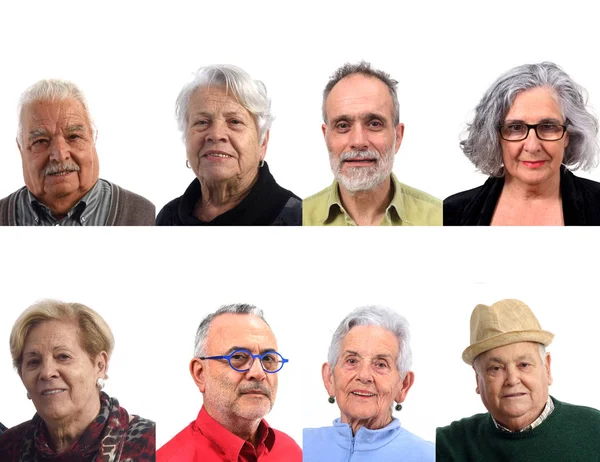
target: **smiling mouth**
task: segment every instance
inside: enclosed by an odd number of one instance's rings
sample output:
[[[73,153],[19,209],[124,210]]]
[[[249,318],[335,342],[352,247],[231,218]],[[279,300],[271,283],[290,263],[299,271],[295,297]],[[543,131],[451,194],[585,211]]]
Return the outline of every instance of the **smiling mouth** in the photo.
[[[41,393],[42,396],[46,396],[57,395],[67,390],[61,389],[54,389],[52,390],[46,390]]]
[[[532,168],[536,168],[540,167],[546,163],[546,161],[542,160],[538,161],[520,161],[527,167]]]
[[[355,392],[350,392],[354,395],[364,397],[372,397],[376,396],[376,394],[363,392],[359,392],[353,391]]]
[[[203,157],[207,157],[224,158],[232,158],[233,156],[223,153],[209,152],[211,153],[204,154]]]
[[[513,394],[508,394],[503,396],[503,398],[516,398],[521,397],[526,395],[526,393],[511,393]]]
[[[71,170],[66,170],[58,172],[50,173],[46,176],[65,176],[75,171]]]

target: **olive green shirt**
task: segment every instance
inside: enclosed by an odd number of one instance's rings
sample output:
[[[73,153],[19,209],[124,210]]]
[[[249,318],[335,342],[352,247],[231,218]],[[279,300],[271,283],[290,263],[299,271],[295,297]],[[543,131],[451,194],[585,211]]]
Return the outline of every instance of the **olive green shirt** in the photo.
[[[442,201],[426,193],[399,182],[392,172],[391,176],[393,191],[393,196],[379,225],[384,226],[442,226]],[[332,185],[316,194],[303,200],[303,226],[357,226],[354,221],[345,210],[340,198],[338,182],[334,181]]]

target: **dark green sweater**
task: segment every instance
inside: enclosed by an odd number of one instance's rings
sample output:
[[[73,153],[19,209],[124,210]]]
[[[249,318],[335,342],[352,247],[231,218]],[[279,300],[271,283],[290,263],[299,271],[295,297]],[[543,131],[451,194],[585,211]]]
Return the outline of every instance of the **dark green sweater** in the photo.
[[[510,433],[502,431],[496,428],[489,413],[479,414],[457,421],[446,427],[438,428],[436,434],[436,461],[479,462],[551,462],[555,461],[566,462],[600,462],[600,411],[591,408],[566,404],[552,398],[556,409],[537,427],[530,431]]]

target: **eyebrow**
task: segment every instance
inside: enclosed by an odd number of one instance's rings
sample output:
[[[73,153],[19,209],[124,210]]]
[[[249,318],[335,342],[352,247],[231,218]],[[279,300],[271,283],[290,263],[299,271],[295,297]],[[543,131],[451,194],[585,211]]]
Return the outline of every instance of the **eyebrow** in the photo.
[[[30,131],[28,137],[29,140],[31,140],[44,135],[48,135],[48,133],[47,129],[43,128],[39,128],[31,130]]]
[[[64,130],[68,133],[70,133],[78,131],[85,131],[85,126],[83,125],[79,125],[79,124],[77,125],[71,125],[69,126]]]
[[[531,353],[527,353],[516,357],[514,362],[519,362],[525,360],[534,361],[534,355],[530,354]],[[506,358],[496,357],[492,357],[487,359],[486,364],[488,364],[494,362],[504,364],[508,362]]]
[[[560,125],[564,124],[558,119],[552,118],[543,118],[535,124],[529,124],[531,125],[535,125],[549,123]],[[509,119],[505,120],[504,124],[528,124],[524,121],[519,119]]]
[[[369,112],[370,113],[361,114],[358,116],[352,116],[348,114],[343,114],[336,117],[332,119],[332,124],[334,125],[343,120],[353,122],[357,120],[368,121],[375,119],[385,121],[387,120],[384,115],[379,113]]]
[[[232,346],[227,350],[227,354],[230,354],[237,350],[246,350],[251,352],[252,349],[247,347],[241,346]],[[273,352],[277,351],[273,348],[267,348],[259,350],[259,354],[263,354],[269,352]]]
[[[379,354],[375,354],[374,359],[389,359],[393,360],[393,356],[389,354],[383,353]],[[342,355],[354,355],[359,357],[362,358],[362,357],[358,352],[351,350],[345,350]]]

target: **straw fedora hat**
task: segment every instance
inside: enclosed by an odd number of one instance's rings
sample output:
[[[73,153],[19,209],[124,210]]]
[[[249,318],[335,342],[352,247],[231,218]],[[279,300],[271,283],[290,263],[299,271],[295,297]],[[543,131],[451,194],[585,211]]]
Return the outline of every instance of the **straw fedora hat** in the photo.
[[[497,302],[490,306],[479,304],[473,310],[470,321],[470,346],[463,351],[462,358],[467,364],[472,365],[474,360],[477,355],[498,347],[520,342],[536,342],[547,346],[552,342],[554,334],[543,330],[534,314],[526,304],[516,299],[506,299]]]

